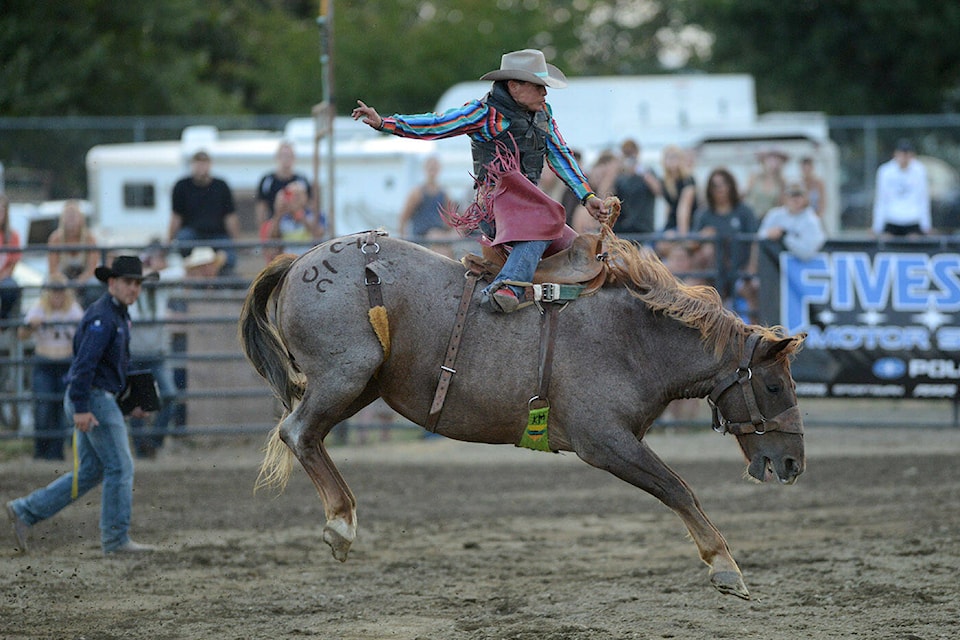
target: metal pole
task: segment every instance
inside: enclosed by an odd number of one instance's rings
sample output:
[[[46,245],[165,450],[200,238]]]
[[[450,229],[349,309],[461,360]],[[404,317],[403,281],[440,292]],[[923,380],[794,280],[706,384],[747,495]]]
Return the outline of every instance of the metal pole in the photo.
[[[864,185],[875,193],[876,186],[875,182],[877,169],[880,163],[880,147],[877,122],[872,118],[867,118],[863,126],[864,138]],[[867,217],[868,226],[872,222],[872,214]]]
[[[334,147],[334,133],[333,126],[336,110],[334,98],[333,51],[333,19],[334,13],[333,0],[320,0],[320,14],[317,19],[320,34],[321,62],[323,80],[323,101],[326,106],[326,116],[327,120],[325,131],[327,141],[326,186],[323,196],[326,204],[327,226],[326,237],[332,237],[336,235],[335,227],[334,170],[335,166]]]

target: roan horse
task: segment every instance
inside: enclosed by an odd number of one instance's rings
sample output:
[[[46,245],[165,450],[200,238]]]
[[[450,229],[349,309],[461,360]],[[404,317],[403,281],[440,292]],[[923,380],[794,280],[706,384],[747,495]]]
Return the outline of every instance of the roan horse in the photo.
[[[708,568],[711,582],[721,592],[749,599],[740,571],[721,532],[708,519],[689,486],[649,448],[642,437],[672,399],[710,397],[716,430],[735,435],[755,479],[793,483],[805,467],[802,421],[788,363],[803,337],[782,337],[778,331],[747,324],[723,307],[714,288],[682,285],[652,253],[613,236],[608,244],[608,284],[564,308],[555,331],[553,373],[549,388],[549,450],[573,452],[589,464],[605,470],[658,498],[682,519]],[[337,559],[344,562],[356,534],[356,499],[325,449],[324,438],[332,428],[381,396],[399,415],[425,426],[464,287],[464,266],[412,243],[367,233],[327,241],[301,256],[280,255],[252,282],[240,318],[239,335],[246,356],[286,408],[285,416],[272,432],[259,482],[283,487],[292,469],[292,452],[312,480],[324,504],[326,520],[323,537]],[[455,440],[516,445],[527,427],[528,403],[538,390],[541,313],[530,307],[505,316],[480,310],[475,293],[467,308],[459,351],[436,432]],[[388,325],[375,332],[369,290],[375,283]]]

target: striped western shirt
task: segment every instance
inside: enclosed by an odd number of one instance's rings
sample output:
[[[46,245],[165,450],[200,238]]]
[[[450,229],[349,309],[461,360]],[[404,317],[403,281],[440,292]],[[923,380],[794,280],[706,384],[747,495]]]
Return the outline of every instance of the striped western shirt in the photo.
[[[507,129],[510,123],[507,117],[481,100],[473,100],[460,107],[451,109],[441,113],[428,113],[413,115],[395,115],[383,118],[381,130],[402,137],[431,140],[466,135],[477,141],[490,142]],[[549,116],[546,140],[546,160],[552,171],[582,200],[592,189],[568,146],[557,128],[550,105],[544,106]]]

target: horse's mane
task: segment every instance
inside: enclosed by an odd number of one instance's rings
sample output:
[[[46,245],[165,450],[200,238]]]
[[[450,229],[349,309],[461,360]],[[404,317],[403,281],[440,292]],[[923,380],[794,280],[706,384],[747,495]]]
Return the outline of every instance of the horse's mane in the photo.
[[[760,332],[762,338],[777,340],[784,338],[782,327],[767,328],[756,325],[747,325],[734,313],[723,306],[721,298],[714,288],[701,285],[689,285],[682,282],[666,267],[652,250],[612,236],[605,238],[604,245],[608,255],[608,264],[613,282],[624,284],[631,295],[639,299],[651,309],[700,331],[703,341],[712,342],[715,355],[721,355],[734,340],[739,347],[750,333]],[[793,346],[783,351],[784,355],[792,354],[801,343],[798,339]]]

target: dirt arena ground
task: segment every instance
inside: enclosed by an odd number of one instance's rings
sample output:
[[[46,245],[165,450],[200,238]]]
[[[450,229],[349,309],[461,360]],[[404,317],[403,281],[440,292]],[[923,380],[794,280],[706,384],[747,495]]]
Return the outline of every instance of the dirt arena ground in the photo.
[[[279,638],[449,640],[554,640],[767,638],[771,637],[924,640],[956,638],[960,632],[960,429],[848,429],[808,428],[808,469],[795,487],[757,485],[742,478],[744,465],[733,439],[702,430],[651,434],[650,443],[694,488],[708,514],[726,535],[754,598],[748,602],[714,592],[679,519],[651,497],[569,456],[432,439],[335,448],[334,456],[359,500],[360,532],[348,562],[339,564],[320,539],[323,508],[299,466],[285,494],[253,493],[261,442],[249,438],[229,446],[207,440],[137,465],[134,537],[162,547],[154,556],[120,560],[100,557],[97,529],[99,490],[34,529],[32,554],[18,557],[5,521],[0,552],[0,635],[3,639],[174,640]],[[49,481],[63,466],[20,458],[0,464],[0,498],[9,499]]]

